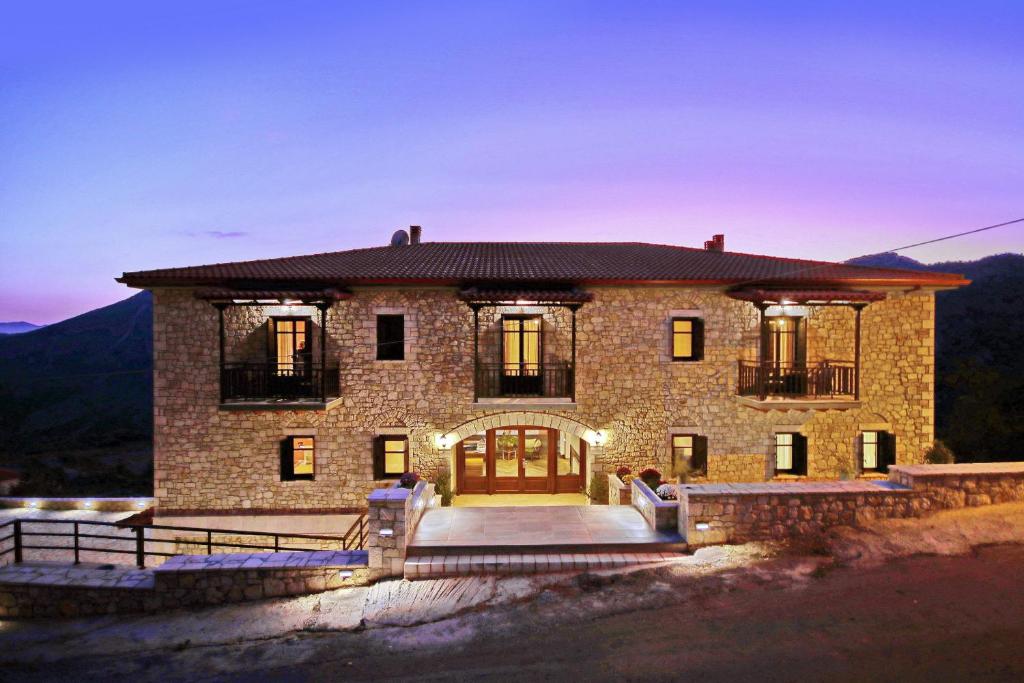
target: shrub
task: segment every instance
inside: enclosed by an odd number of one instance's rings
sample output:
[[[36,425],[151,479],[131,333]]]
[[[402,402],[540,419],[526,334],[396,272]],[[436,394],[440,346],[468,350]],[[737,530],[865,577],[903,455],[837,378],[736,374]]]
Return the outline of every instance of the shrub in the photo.
[[[586,494],[593,504],[608,504],[608,480],[606,475],[595,474],[593,474]]]
[[[419,475],[414,472],[405,472],[399,479],[399,488],[413,489],[420,479]]]
[[[677,490],[674,485],[665,483],[659,486],[656,490],[656,494],[663,500],[677,500]]]
[[[624,481],[626,481],[622,478],[628,475],[631,475],[631,468],[627,466],[621,466],[616,469],[616,475]]]
[[[925,461],[930,464],[951,464],[955,463],[955,454],[943,441],[936,439],[925,455]]]
[[[648,468],[639,473],[639,478],[653,490],[657,489],[660,484],[662,479],[661,474],[659,471],[653,468]]]
[[[439,473],[435,486],[435,493],[441,497],[441,505],[444,507],[450,506],[453,499],[453,493],[451,485],[451,477],[449,472],[445,471]]]

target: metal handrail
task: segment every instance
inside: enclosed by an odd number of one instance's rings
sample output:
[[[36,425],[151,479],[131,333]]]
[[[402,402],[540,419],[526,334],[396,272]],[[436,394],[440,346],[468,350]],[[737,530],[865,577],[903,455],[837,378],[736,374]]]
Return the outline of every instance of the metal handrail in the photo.
[[[325,535],[204,528],[154,524],[128,525],[121,523],[90,520],[16,519],[0,524],[0,530],[13,525],[13,533],[0,538],[0,542],[13,541],[12,547],[0,551],[0,558],[12,552],[15,556],[14,563],[22,562],[23,550],[60,550],[73,552],[74,564],[79,564],[81,551],[126,554],[135,554],[138,567],[145,568],[145,558],[150,556],[169,557],[179,554],[146,549],[146,543],[164,543],[174,541],[206,546],[207,555],[213,554],[213,548],[240,548],[278,552],[314,552],[320,548],[292,547],[282,547],[281,539],[298,539],[340,542],[343,550],[363,549],[368,535],[365,513],[359,515],[351,527],[342,535]],[[187,532],[205,534],[205,538],[189,539],[155,539],[146,537],[146,530]],[[214,534],[266,537],[273,537],[273,545],[265,544],[239,543],[215,540]],[[134,542],[136,547],[132,550],[82,545],[82,539],[95,539]],[[81,525],[126,529],[131,531],[132,536],[118,536],[83,533],[79,530]],[[24,537],[73,538],[73,546],[57,546],[45,544],[26,545]],[[61,525],[72,524],[72,532],[28,530],[22,529],[23,524]]]

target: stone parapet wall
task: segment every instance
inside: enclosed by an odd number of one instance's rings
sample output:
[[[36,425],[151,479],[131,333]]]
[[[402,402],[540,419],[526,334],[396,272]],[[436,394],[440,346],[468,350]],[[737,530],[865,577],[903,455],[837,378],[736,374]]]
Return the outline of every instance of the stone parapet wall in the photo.
[[[678,501],[664,501],[639,478],[631,480],[631,505],[638,510],[653,530],[673,530],[677,527],[678,511]]]
[[[19,508],[49,510],[88,510],[100,512],[139,512],[153,506],[155,502],[154,498],[145,496],[133,497],[102,498],[86,497],[61,497],[57,498],[28,496],[7,496],[0,498],[0,508]]]
[[[411,541],[420,518],[434,497],[434,485],[420,480],[413,490],[395,487],[375,490],[367,498],[368,505],[366,546],[368,553],[369,568],[381,576],[403,576],[407,545]],[[382,535],[381,530],[390,530],[390,534]]]
[[[1024,501],[1024,463],[994,463],[981,465],[932,466],[928,465],[898,466],[891,468],[889,482],[858,481],[825,483],[796,483],[680,485],[679,531],[690,545],[749,542],[814,534],[833,526],[862,524],[879,519],[917,517],[945,509]]]
[[[452,450],[438,446],[437,437],[478,419],[517,411],[516,405],[482,406],[473,402],[473,315],[452,288],[355,288],[353,298],[335,303],[327,315],[327,362],[340,364],[341,401],[329,410],[221,410],[219,404],[217,311],[187,289],[154,289],[154,483],[158,509],[179,511],[357,509],[368,493],[384,483],[373,480],[372,445],[375,435],[397,428],[409,436],[411,467],[427,479],[451,467]],[[710,481],[765,481],[777,424],[796,425],[808,438],[810,478],[833,479],[856,470],[854,441],[863,424],[888,424],[896,437],[898,463],[918,463],[933,439],[934,294],[897,294],[867,307],[863,315],[862,401],[848,410],[757,410],[736,401],[737,359],[754,357],[758,338],[757,311],[751,304],[730,299],[718,288],[594,286],[594,300],[579,309],[575,406],[532,407],[524,416],[534,425],[543,417],[569,420],[609,435],[604,447],[591,449],[588,476],[609,474],[618,466],[672,472],[670,436],[672,425],[686,425],[708,439]],[[305,315],[305,308],[267,307],[230,307],[225,311],[227,360],[251,359],[265,353],[267,315]],[[705,355],[701,362],[679,363],[669,359],[669,321],[674,311],[699,311],[705,321]],[[853,319],[841,312],[813,310],[809,320],[808,357],[837,355],[850,341]],[[315,481],[280,481],[278,444],[290,433],[316,436]],[[407,315],[407,353],[405,361],[376,361],[375,314],[384,311]],[[545,328],[553,337],[545,352],[563,356],[568,318],[562,309],[545,312]],[[493,328],[494,311],[485,320]]]

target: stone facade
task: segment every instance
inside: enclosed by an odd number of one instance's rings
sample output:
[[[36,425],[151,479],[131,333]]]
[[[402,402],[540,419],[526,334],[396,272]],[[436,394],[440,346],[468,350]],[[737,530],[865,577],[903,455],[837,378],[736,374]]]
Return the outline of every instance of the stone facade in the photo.
[[[816,533],[833,526],[853,526],[880,519],[918,517],[940,510],[1024,501],[1024,463],[987,463],[944,466],[924,465],[896,466],[890,469],[889,487],[873,482],[844,482],[797,484],[703,485],[680,487],[679,531],[690,546],[777,539]]]
[[[327,362],[341,365],[341,401],[327,410],[226,410],[219,405],[217,311],[185,288],[154,289],[155,494],[158,513],[238,510],[346,511],[365,508],[367,494],[382,484],[372,477],[372,439],[393,429],[410,436],[411,467],[429,479],[451,468],[452,452],[437,440],[469,422],[514,411],[530,425],[559,420],[607,435],[607,444],[589,449],[588,477],[607,474],[620,465],[671,472],[670,433],[673,425],[688,425],[708,438],[709,481],[759,481],[770,478],[774,428],[793,424],[808,438],[809,479],[834,479],[856,473],[855,440],[863,425],[882,425],[896,435],[898,463],[918,463],[933,439],[934,299],[932,292],[896,293],[867,307],[863,312],[861,402],[843,410],[758,410],[736,399],[737,359],[755,357],[758,341],[757,311],[751,304],[730,299],[717,288],[589,287],[595,298],[579,310],[575,405],[549,407],[474,404],[473,395],[473,314],[451,288],[355,288],[353,298],[336,303],[327,314]],[[265,357],[267,317],[281,314],[320,317],[313,307],[231,307],[225,311],[227,361],[261,360]],[[808,309],[808,358],[853,358],[853,313],[845,308]],[[669,318],[680,311],[698,311],[705,321],[705,355],[701,362],[672,362],[669,356]],[[279,442],[290,434],[316,436],[316,480],[280,481]],[[406,314],[406,361],[376,361],[375,315],[382,312]],[[568,357],[568,310],[545,307],[545,355],[562,361]],[[496,312],[481,311],[482,361],[496,362]]]

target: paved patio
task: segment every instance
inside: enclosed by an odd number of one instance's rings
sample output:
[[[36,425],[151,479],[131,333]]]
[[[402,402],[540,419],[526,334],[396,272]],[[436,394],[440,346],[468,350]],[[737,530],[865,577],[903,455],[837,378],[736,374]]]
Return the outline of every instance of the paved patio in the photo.
[[[481,551],[498,548],[521,549],[561,548],[576,547],[585,552],[587,547],[635,546],[637,551],[652,544],[681,544],[681,537],[677,533],[659,532],[651,529],[640,513],[630,506],[538,506],[521,507],[432,508],[425,512],[410,543],[410,552],[424,554],[436,549],[477,549]]]
[[[585,495],[578,493],[546,494],[530,494],[514,493],[512,494],[461,494],[454,497],[453,506],[458,507],[508,507],[531,506],[587,506],[587,499]]]

